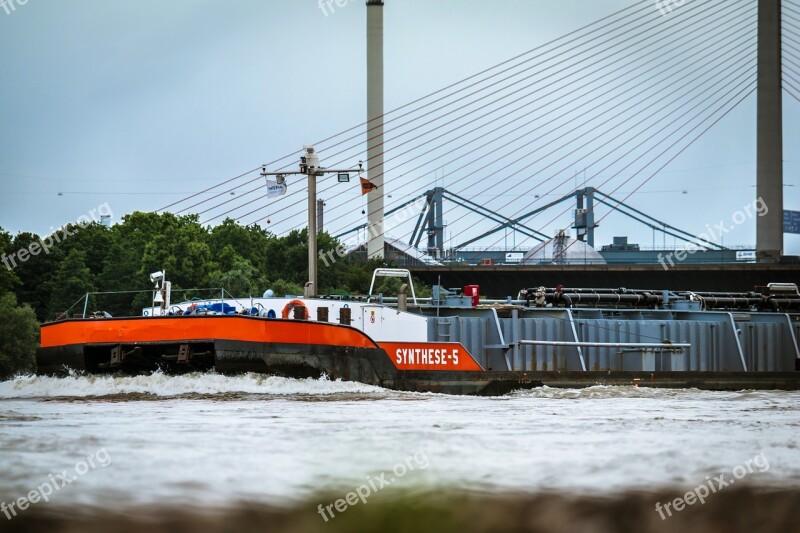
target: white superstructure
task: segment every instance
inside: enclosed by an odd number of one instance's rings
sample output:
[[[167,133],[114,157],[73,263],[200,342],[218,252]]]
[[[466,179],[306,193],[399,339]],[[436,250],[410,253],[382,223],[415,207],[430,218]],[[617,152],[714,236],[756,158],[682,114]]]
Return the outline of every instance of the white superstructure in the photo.
[[[164,311],[159,307],[150,307],[143,309],[142,316],[185,316],[188,320],[193,316],[216,315],[247,315],[268,319],[285,317],[293,320],[296,302],[301,302],[306,308],[307,320],[317,321],[320,309],[327,309],[328,323],[339,324],[341,310],[345,308],[350,309],[350,326],[359,329],[376,341],[421,342],[427,341],[427,319],[423,316],[403,311],[376,303],[360,302],[326,299],[307,299],[299,297],[287,296],[270,298],[216,298],[186,301],[174,304]]]

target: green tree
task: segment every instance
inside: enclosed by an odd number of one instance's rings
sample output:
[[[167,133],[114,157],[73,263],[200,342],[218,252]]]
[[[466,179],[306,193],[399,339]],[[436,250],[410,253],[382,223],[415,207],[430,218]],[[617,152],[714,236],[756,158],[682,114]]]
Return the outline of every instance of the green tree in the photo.
[[[48,247],[39,251],[36,255],[29,255],[24,262],[19,262],[14,271],[22,282],[15,292],[19,302],[31,304],[40,320],[44,319],[47,313],[50,295],[45,285],[52,277],[64,255],[63,247],[52,237],[48,240],[46,236]],[[41,238],[37,235],[26,231],[15,236],[12,246],[14,251],[35,249],[40,246]],[[61,238],[60,232],[57,238]]]
[[[148,276],[141,274],[144,270],[142,262],[146,247],[162,229],[165,217],[152,213],[134,212],[123,217],[122,222],[111,227],[109,233],[109,244],[106,256],[103,260],[102,270],[98,278],[98,286],[104,291],[128,291],[143,290],[148,291],[152,289]],[[149,292],[140,294],[126,293],[102,296],[98,302],[101,307],[114,315],[138,315],[141,308],[147,305],[151,296]]]
[[[197,215],[134,212],[124,216],[120,223],[108,228],[95,223],[81,228],[72,224],[66,228],[70,235],[59,232],[59,243],[17,265],[15,269],[0,268],[0,289],[16,292],[17,301],[31,304],[40,320],[67,308],[86,292],[97,289],[116,293],[96,296],[90,301],[92,310],[105,310],[116,316],[140,315],[141,308],[151,305],[152,287],[148,276],[152,272],[164,269],[173,286],[173,300],[177,301],[189,295],[208,296],[207,291],[188,293],[184,289],[221,286],[236,296],[259,295],[271,287],[277,294],[302,294],[307,278],[307,229],[297,230],[279,238],[257,224],[242,226],[230,218],[213,227],[202,226]],[[318,249],[329,259],[318,263],[319,286],[315,288],[318,293],[344,292],[364,295],[368,290],[373,268],[388,266],[381,260],[366,261],[354,255],[339,255],[340,241],[323,232],[318,235]],[[0,229],[0,252],[13,253],[41,240],[35,233],[21,233],[13,237]],[[387,286],[383,292],[394,292],[397,287]]]
[[[200,225],[196,215],[178,216],[167,213],[159,216],[162,223],[158,232],[151,236],[150,240],[145,244],[139,274],[145,280],[152,271],[165,270],[169,279],[176,288],[204,287],[208,285],[208,276],[211,266],[211,251],[207,242],[208,231]]]
[[[210,278],[210,284],[215,287],[219,287],[223,288],[231,295],[236,297],[253,296],[261,296],[265,289],[259,276],[252,264],[246,259],[237,256],[233,261],[231,268],[223,270],[217,270],[211,273]]]
[[[50,280],[44,285],[51,295],[48,310],[49,316],[53,317],[65,311],[79,300],[81,296],[88,292],[96,291],[91,271],[86,264],[86,253],[74,248],[63,260]]]
[[[219,268],[224,269],[232,267],[232,262],[224,263],[226,257],[230,258],[230,254],[226,255],[226,248],[232,249],[237,256],[245,258],[262,274],[266,271],[266,266],[267,247],[269,242],[275,240],[274,236],[256,224],[248,226],[241,226],[228,217],[221,224],[210,229],[208,240],[213,260],[219,264]]]
[[[91,271],[93,276],[98,276],[102,273],[105,260],[108,256],[114,240],[110,229],[98,223],[93,223],[82,227],[73,224],[67,227],[74,233],[59,245],[65,256],[71,251],[75,249],[85,252],[86,256],[86,265]]]
[[[0,379],[9,377],[19,373],[27,373],[35,371],[35,353],[39,337],[39,326],[33,309],[27,305],[18,306],[16,298],[12,293],[1,293],[0,298]]]
[[[15,290],[22,284],[11,266],[9,256],[14,253],[13,246],[13,240],[10,234],[0,227],[0,257],[9,262],[7,266],[5,263],[0,263],[0,293]]]
[[[277,280],[269,284],[269,288],[272,289],[276,297],[282,297],[287,295],[302,296],[304,291],[302,286],[297,283],[291,282],[281,279],[277,279]]]

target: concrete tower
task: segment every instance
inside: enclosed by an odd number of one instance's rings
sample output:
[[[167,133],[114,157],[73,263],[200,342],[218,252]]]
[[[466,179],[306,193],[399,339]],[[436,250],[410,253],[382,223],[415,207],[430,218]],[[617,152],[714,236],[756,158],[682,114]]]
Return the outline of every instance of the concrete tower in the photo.
[[[781,55],[781,0],[758,0],[758,77],[757,100],[757,198],[762,198],[769,210],[764,216],[757,217],[757,257],[759,262],[776,262],[783,253],[783,190],[782,161],[782,78]]]
[[[367,0],[367,83],[368,149],[368,179],[378,188],[368,193],[368,222],[369,226],[367,252],[370,259],[383,258],[384,252],[384,133],[383,49],[383,0]]]

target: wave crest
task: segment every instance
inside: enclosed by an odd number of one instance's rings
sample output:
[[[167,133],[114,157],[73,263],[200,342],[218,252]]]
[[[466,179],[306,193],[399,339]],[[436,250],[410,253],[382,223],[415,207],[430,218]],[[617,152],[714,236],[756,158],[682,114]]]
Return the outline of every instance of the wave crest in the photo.
[[[247,394],[280,395],[326,395],[346,393],[363,394],[385,392],[385,389],[360,383],[329,379],[324,376],[318,379],[296,379],[252,373],[233,376],[229,376],[213,373],[193,373],[182,375],[171,375],[155,372],[148,375],[126,376],[74,374],[62,377],[22,375],[0,383],[0,399],[65,398],[99,397],[134,394],[145,394],[161,397],[171,397],[197,394],[206,395],[240,393]]]

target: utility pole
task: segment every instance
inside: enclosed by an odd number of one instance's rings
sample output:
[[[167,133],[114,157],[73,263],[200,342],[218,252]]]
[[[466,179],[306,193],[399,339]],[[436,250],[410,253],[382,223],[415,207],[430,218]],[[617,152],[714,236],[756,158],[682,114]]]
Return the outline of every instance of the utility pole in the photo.
[[[338,173],[338,182],[349,182],[349,172],[361,172],[361,165],[357,171],[353,169],[328,169],[321,167],[319,157],[313,146],[304,146],[305,153],[300,159],[299,171],[285,172],[262,172],[261,176],[276,176],[276,181],[281,185],[285,183],[286,175],[306,175],[308,182],[308,281],[305,286],[304,293],[304,298],[313,298],[317,296],[318,286],[318,276],[317,259],[318,255],[317,236],[317,202],[316,195],[317,177],[330,173]]]
[[[783,252],[783,240],[782,105],[781,22],[781,0],[759,0],[758,5],[757,140],[757,195],[768,208],[768,212],[757,218],[757,261],[762,262],[777,262]]]
[[[318,199],[316,208],[317,212],[317,233],[321,233],[324,229],[324,208],[325,204],[323,199]]]
[[[308,281],[304,287],[304,298],[311,298],[317,296],[318,286],[317,251],[318,247],[317,238],[316,197],[317,196],[316,189],[317,169],[319,166],[319,158],[312,147],[304,147],[306,150],[306,156],[301,159],[301,172],[305,163],[308,182],[308,277]]]

